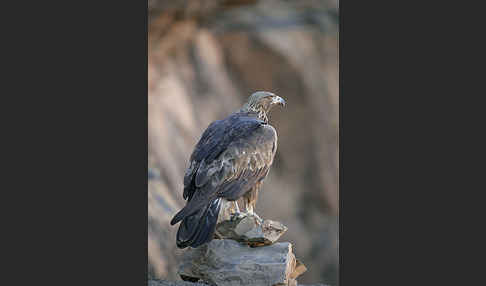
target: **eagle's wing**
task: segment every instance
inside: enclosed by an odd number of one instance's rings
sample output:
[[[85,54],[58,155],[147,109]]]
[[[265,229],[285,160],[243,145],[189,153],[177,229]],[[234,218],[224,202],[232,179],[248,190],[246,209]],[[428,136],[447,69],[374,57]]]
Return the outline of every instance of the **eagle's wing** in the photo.
[[[235,116],[228,119],[215,122],[204,132],[191,157],[190,164],[184,179],[184,198],[188,199],[184,216],[188,215],[199,208],[213,198],[222,197],[231,200],[236,200],[249,190],[258,182],[264,179],[272,163],[276,150],[277,138],[275,129],[262,121],[252,117]]]

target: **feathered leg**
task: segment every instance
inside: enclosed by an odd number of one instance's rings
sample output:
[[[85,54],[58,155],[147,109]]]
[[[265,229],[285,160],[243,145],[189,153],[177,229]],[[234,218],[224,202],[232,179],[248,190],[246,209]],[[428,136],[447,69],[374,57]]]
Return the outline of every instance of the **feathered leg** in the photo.
[[[258,218],[259,220],[263,220],[254,212],[254,210],[258,196],[258,192],[259,190],[258,186],[255,186],[242,197],[245,199],[243,199],[245,207],[245,212],[248,214]]]
[[[230,214],[230,220],[235,220],[240,217],[242,216],[242,215],[239,208],[237,201],[237,200],[233,201],[232,200],[234,207],[234,212]]]
[[[234,205],[236,211],[235,212],[236,214],[240,213],[239,207],[237,201],[235,201],[237,200],[233,201]]]

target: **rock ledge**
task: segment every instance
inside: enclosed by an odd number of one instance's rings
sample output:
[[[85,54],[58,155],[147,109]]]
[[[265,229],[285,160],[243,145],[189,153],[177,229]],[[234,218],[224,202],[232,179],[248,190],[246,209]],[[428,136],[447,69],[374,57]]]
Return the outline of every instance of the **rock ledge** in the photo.
[[[287,227],[279,222],[270,220],[262,220],[258,217],[250,214],[248,215],[244,215],[236,216],[232,216],[229,220],[225,220],[219,223],[216,228],[216,236],[221,239],[231,239],[248,244],[253,247],[269,245],[274,243],[287,231]]]
[[[251,247],[233,240],[227,239],[217,239],[195,249],[191,248],[186,251],[183,257],[178,273],[185,280],[190,280],[194,282],[198,280],[211,285],[230,285],[234,286],[243,285],[263,285],[267,286],[272,285],[297,285],[295,279],[306,270],[305,266],[296,260],[292,250],[292,245],[288,242],[277,243],[263,247]]]

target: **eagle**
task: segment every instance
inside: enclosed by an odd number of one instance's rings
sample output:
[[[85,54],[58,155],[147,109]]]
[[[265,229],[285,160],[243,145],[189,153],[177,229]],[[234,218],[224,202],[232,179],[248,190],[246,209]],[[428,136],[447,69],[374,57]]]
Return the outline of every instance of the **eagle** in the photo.
[[[177,248],[196,247],[212,240],[223,199],[234,202],[235,209],[240,212],[236,200],[243,197],[245,212],[253,215],[259,189],[270,169],[277,149],[277,134],[275,128],[268,123],[268,115],[273,106],[278,105],[284,106],[286,100],[270,92],[259,91],[252,94],[242,108],[225,118],[211,123],[203,133],[192,154],[184,178],[183,198],[187,201],[185,207],[172,218],[170,224],[173,225],[181,221],[176,238]]]

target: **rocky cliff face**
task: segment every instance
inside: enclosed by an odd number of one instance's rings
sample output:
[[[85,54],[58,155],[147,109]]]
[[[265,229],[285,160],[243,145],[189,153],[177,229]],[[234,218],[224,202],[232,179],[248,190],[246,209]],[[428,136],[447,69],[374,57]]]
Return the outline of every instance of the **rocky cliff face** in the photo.
[[[270,116],[270,122],[277,130],[279,138],[277,154],[271,171],[262,188],[256,210],[261,217],[280,221],[289,227],[281,240],[293,242],[295,254],[304,261],[309,270],[298,279],[303,283],[321,282],[337,286],[338,264],[338,15],[336,1],[227,1],[149,1],[148,116],[149,151],[148,230],[149,277],[175,280],[182,251],[175,248],[175,233],[178,229],[169,225],[169,220],[184,204],[182,197],[182,179],[192,150],[204,129],[213,121],[224,117],[240,107],[245,99],[255,90],[267,90],[284,97],[288,105],[283,109],[276,109]]]

